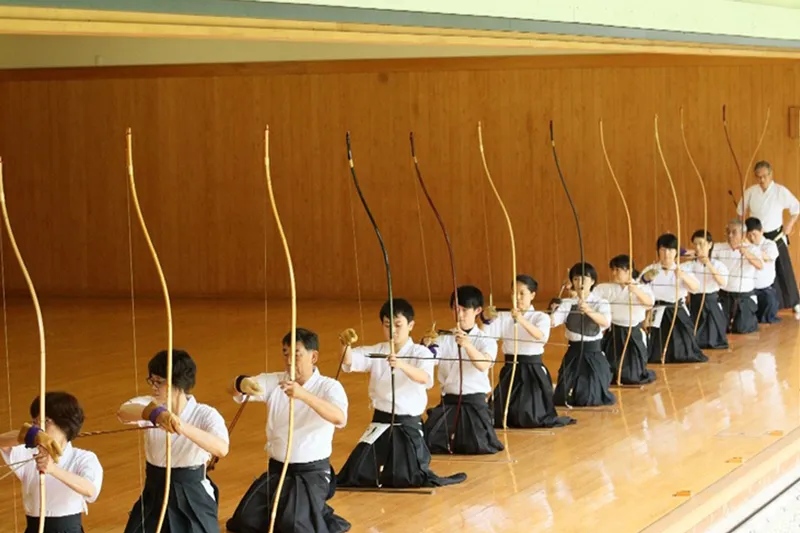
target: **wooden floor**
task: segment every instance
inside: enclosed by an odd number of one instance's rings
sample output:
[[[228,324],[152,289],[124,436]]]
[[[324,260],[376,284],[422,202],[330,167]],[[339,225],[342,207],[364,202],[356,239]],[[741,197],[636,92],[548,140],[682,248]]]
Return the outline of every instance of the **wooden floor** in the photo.
[[[469,478],[463,485],[438,489],[434,495],[338,493],[331,504],[354,525],[353,532],[383,533],[476,531],[636,532],[688,500],[679,491],[695,494],[743,465],[747,460],[799,425],[800,419],[800,367],[797,362],[798,322],[786,315],[782,324],[764,327],[759,334],[732,338],[732,351],[710,353],[710,363],[656,368],[658,382],[644,389],[620,389],[617,412],[572,412],[579,424],[550,432],[504,434],[507,452],[491,458],[495,464],[434,460],[434,471],[443,474],[467,471]],[[162,303],[137,299],[136,347],[138,356],[134,365],[130,300],[57,300],[43,302],[48,345],[48,388],[76,393],[88,414],[84,431],[119,428],[114,415],[118,405],[138,391],[146,393],[146,362],[152,354],[165,346],[166,326]],[[199,363],[197,398],[218,408],[229,421],[237,408],[223,390],[236,374],[261,372],[266,368],[264,303],[259,301],[175,301],[175,345],[188,350]],[[88,532],[120,532],[140,489],[141,454],[137,451],[138,435],[129,433],[80,439],[76,445],[96,451],[105,469],[105,482],[98,502],[92,505],[85,523]],[[26,411],[38,388],[37,332],[32,308],[26,299],[8,305],[8,341],[13,420],[9,423],[5,371],[0,379],[0,427],[16,428],[28,418]],[[265,469],[265,411],[262,405],[249,406],[232,435],[231,453],[212,476],[221,489],[220,517],[224,524],[252,479]],[[338,332],[347,327],[361,328],[357,304],[315,301],[300,303],[299,325],[318,331],[322,344],[321,372],[333,376],[338,362]],[[366,375],[343,375],[342,380],[350,400],[349,424],[336,434],[332,462],[339,469],[370,419]],[[269,371],[281,369],[280,338],[289,328],[287,303],[270,301],[268,319]],[[0,531],[15,531],[11,477],[0,482]],[[365,339],[369,342],[381,340],[377,316],[378,303],[364,303]],[[565,348],[553,345],[546,350],[545,363],[554,375]],[[428,328],[428,309],[419,309],[419,331]],[[437,308],[439,326],[449,325],[447,308]],[[17,500],[16,517],[25,523],[21,504]],[[564,342],[561,329],[553,334],[553,342]],[[429,393],[432,404],[438,393],[436,388]]]

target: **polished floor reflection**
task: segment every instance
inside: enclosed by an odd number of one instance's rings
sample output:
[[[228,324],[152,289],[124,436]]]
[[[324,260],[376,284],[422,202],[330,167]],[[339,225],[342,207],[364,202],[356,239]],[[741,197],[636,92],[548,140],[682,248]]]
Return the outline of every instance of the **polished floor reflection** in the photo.
[[[787,315],[781,324],[763,327],[759,334],[732,337],[729,351],[711,352],[709,363],[655,368],[658,382],[641,390],[628,388],[615,391],[619,399],[617,410],[571,412],[579,424],[551,431],[501,433],[508,450],[499,456],[471,463],[445,457],[434,459],[434,469],[443,475],[465,470],[470,477],[463,485],[438,489],[434,495],[339,493],[332,502],[338,513],[354,523],[353,531],[374,533],[523,531],[527,532],[638,531],[735,469],[800,423],[800,367],[797,360],[799,323]],[[86,431],[118,428],[114,415],[117,404],[144,390],[147,359],[166,344],[166,323],[162,302],[136,299],[136,355],[134,359],[130,300],[46,300],[43,306],[48,345],[47,358],[48,388],[67,390],[78,395],[87,412]],[[175,346],[188,350],[199,363],[197,398],[218,408],[229,421],[237,409],[224,390],[234,375],[281,369],[280,338],[290,327],[287,302],[269,302],[266,329],[263,301],[174,301]],[[106,471],[104,489],[84,521],[88,532],[120,531],[140,489],[138,435],[130,433],[86,438],[75,444],[96,451]],[[35,319],[29,302],[11,301],[8,310],[8,363],[13,417],[9,420],[5,376],[0,391],[0,426],[16,428],[27,418],[26,410],[38,389],[38,351]],[[229,517],[249,483],[265,468],[264,440],[265,412],[263,406],[248,406],[233,433],[231,454],[221,462],[213,476],[221,491],[220,519]],[[356,303],[304,302],[299,305],[299,325],[318,331],[322,344],[321,372],[334,376],[338,362],[338,331],[354,326],[367,342],[382,340],[377,317],[378,302],[364,302],[364,332]],[[335,438],[333,464],[340,467],[370,420],[366,375],[341,376],[350,400],[349,423]],[[0,531],[15,531],[11,477],[0,482]],[[565,348],[554,345],[546,350],[545,362],[554,375]],[[434,310],[440,326],[449,324],[449,312],[443,307]],[[25,524],[20,502],[15,506],[18,521]],[[553,342],[564,342],[559,329],[552,335]],[[426,319],[419,319],[418,332],[428,328]],[[439,392],[430,390],[431,404]]]

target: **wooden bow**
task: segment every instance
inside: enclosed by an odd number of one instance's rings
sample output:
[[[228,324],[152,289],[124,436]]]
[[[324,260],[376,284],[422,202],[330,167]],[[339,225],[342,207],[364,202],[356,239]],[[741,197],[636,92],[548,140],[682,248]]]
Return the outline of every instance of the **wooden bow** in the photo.
[[[771,108],[768,107],[764,124],[756,147],[747,166],[743,168],[739,166],[738,160],[732,145],[727,122],[726,106],[723,105],[722,113],[723,115],[723,126],[728,146],[738,172],[741,191],[741,218],[743,226],[747,215],[747,210],[745,194],[745,189],[746,179],[745,174],[752,167],[758,152],[762,144],[769,124],[771,112]],[[739,292],[741,293],[741,286],[743,282],[744,274],[743,267],[745,258],[743,252],[740,252],[740,261]],[[737,215],[738,213],[738,204],[737,206]]]
[[[682,140],[687,155],[699,182],[701,188],[703,199],[703,240],[707,242],[708,226],[708,213],[707,196],[704,181],[689,148],[685,133],[684,118],[683,108],[681,106],[680,111],[680,123]],[[703,265],[703,279],[701,299],[694,327],[694,333],[696,336],[701,317],[704,312],[704,304],[706,297],[706,288],[708,275],[705,265]],[[710,253],[708,259],[710,261]]]
[[[166,408],[169,413],[173,413],[172,396],[173,341],[173,334],[172,313],[169,293],[164,273],[157,253],[152,241],[141,210],[135,183],[133,160],[132,133],[129,127],[126,134],[127,143],[127,160],[128,180],[132,199],[143,235],[147,244],[159,278],[166,309],[168,341],[166,378],[167,394]],[[171,471],[172,459],[170,434],[165,431],[166,447],[165,474],[165,488],[163,500],[155,533],[160,533],[165,521],[168,506],[171,483]]]
[[[265,146],[265,172],[267,189],[274,218],[281,240],[287,264],[290,282],[291,298],[290,365],[290,381],[294,382],[296,378],[296,346],[297,310],[296,285],[292,259],[287,240],[276,204],[273,190],[270,170],[269,147],[269,129],[267,125],[264,136]],[[270,519],[269,533],[273,533],[275,526],[280,500],[280,496],[290,464],[294,432],[295,413],[293,397],[289,397],[289,423],[286,450],[281,472],[274,496]]]
[[[599,123],[601,146],[610,174],[618,192],[624,208],[626,216],[628,235],[629,264],[631,276],[631,282],[633,282],[633,249],[632,226],[631,217],[627,202],[620,185],[617,179],[607,152],[604,136],[603,120],[601,119]],[[617,385],[622,386],[621,378],[623,365],[628,345],[632,334],[633,322],[633,296],[629,289],[628,299],[629,301],[629,325],[619,362],[617,374]]]
[[[43,431],[46,427],[45,399],[46,393],[46,348],[43,318],[37,294],[30,275],[16,241],[11,225],[7,209],[2,170],[2,159],[0,159],[0,206],[2,210],[3,222],[16,258],[27,285],[35,311],[39,336],[40,356],[39,424],[39,426]],[[46,514],[46,502],[45,473],[39,472],[39,496],[40,500],[38,533],[44,533]]]
[[[450,238],[442,218],[429,193],[422,177],[415,151],[414,136],[412,131],[409,136],[410,142],[410,147],[416,175],[421,188],[439,224],[447,247],[450,264],[454,298],[453,305],[453,314],[456,327],[460,329],[458,322],[458,288],[455,265],[454,254]],[[447,445],[448,451],[452,454],[452,444],[455,439],[463,395],[463,363],[462,348],[458,345],[459,377],[459,392],[452,431],[449,436],[449,440]]]
[[[654,118],[654,131],[657,148],[664,168],[669,182],[673,197],[676,216],[677,230],[677,249],[675,269],[675,301],[673,315],[671,323],[661,355],[661,365],[665,364],[666,355],[671,337],[676,321],[679,305],[680,283],[679,273],[680,265],[680,250],[681,230],[679,204],[676,189],[667,164],[665,158],[660,141],[658,125],[658,115],[656,114]]]
[[[565,179],[561,170],[556,148],[553,120],[549,123],[551,146],[552,153],[557,171],[564,191],[566,195],[572,211],[577,233],[579,245],[581,269],[581,287],[579,287],[579,302],[583,302],[583,285],[585,278],[585,259],[582,232],[576,207],[569,192]],[[572,385],[567,388],[566,401],[571,400],[578,377],[578,373],[576,370],[575,375],[575,380]],[[584,342],[581,342],[579,355],[577,362],[576,369],[580,369],[583,353]],[[584,323],[585,317],[583,311],[581,311],[581,336],[583,341]]]
[[[516,252],[513,228],[509,214],[493,181],[489,170],[485,155],[482,134],[482,124],[478,121],[478,132],[479,148],[486,177],[499,203],[507,223],[510,239],[512,258],[511,264],[512,268],[512,305],[511,309],[514,310],[518,307],[516,286],[515,285],[517,276],[516,263]],[[515,377],[518,359],[519,340],[518,331],[518,325],[515,319],[514,330],[514,340],[513,363],[507,395],[504,408],[503,425],[504,429],[508,430],[507,421],[509,409]]]
[[[396,356],[394,340],[394,309],[393,298],[392,279],[387,250],[381,233],[364,196],[359,184],[356,173],[351,148],[350,133],[346,132],[347,157],[354,185],[367,215],[372,225],[381,249],[382,253],[387,280],[388,301],[389,309],[389,347],[391,356]],[[389,439],[391,443],[393,429],[395,424],[396,406],[395,368],[391,366],[391,387],[392,403],[391,422],[389,430]],[[384,464],[393,450],[393,446],[389,445],[387,449],[387,455],[384,459]],[[384,466],[379,464],[379,473],[383,472]],[[380,479],[378,479],[378,485],[380,488]]]

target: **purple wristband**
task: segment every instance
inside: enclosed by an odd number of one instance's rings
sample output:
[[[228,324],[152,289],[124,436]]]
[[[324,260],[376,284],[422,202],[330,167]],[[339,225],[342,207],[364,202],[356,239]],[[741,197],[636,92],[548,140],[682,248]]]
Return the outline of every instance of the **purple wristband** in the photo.
[[[150,422],[155,426],[157,426],[157,418],[163,413],[167,411],[167,410],[164,406],[159,406],[150,413],[149,418]]]
[[[436,357],[438,350],[439,346],[436,344],[432,344],[428,346],[429,351],[433,354],[434,357]]]
[[[37,448],[36,440],[36,436],[43,430],[37,426],[32,426],[27,432],[25,436],[25,448]]]

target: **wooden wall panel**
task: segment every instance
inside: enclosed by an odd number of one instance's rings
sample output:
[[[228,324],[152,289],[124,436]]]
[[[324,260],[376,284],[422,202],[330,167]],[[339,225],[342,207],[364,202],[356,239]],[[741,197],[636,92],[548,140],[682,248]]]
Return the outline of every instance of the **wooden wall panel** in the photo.
[[[636,260],[641,266],[653,259],[656,235],[676,229],[672,197],[653,139],[653,115],[659,113],[662,144],[679,195],[684,243],[702,224],[702,198],[680,138],[679,109],[684,106],[687,139],[706,182],[709,198],[709,230],[721,239],[723,223],[734,214],[728,190],[740,196],[739,180],[725,144],[721,121],[721,105],[726,102],[734,146],[742,166],[750,160],[768,105],[773,117],[758,157],[772,161],[778,180],[800,195],[800,147],[787,135],[787,108],[800,104],[800,66],[792,62],[654,58],[648,63],[627,57],[567,58],[560,67],[550,59],[458,61],[458,69],[436,60],[334,63],[293,70],[255,69],[199,66],[194,77],[182,66],[174,75],[145,68],[99,71],[5,73],[0,82],[0,153],[3,157],[8,204],[20,244],[40,292],[52,295],[127,295],[130,289],[124,128],[133,127],[137,181],[142,207],[174,295],[192,296],[260,296],[264,289],[265,228],[269,296],[286,297],[288,285],[282,250],[266,202],[263,163],[263,125],[270,124],[272,178],[294,259],[300,296],[314,299],[356,297],[355,237],[363,297],[383,298],[386,278],[374,233],[354,193],[345,157],[344,133],[351,130],[357,175],[388,246],[396,294],[423,300],[427,292],[420,223],[421,216],[430,282],[435,298],[450,294],[448,254],[433,215],[420,193],[418,213],[408,135],[413,128],[424,178],[450,232],[455,250],[459,282],[491,287],[498,301],[507,301],[511,269],[508,233],[499,206],[484,181],[475,126],[482,119],[488,163],[515,227],[518,270],[538,277],[543,295],[552,294],[579,252],[573,218],[553,164],[547,122],[553,119],[562,168],[580,217],[586,257],[604,276],[609,257],[627,251],[627,231],[619,197],[608,174],[599,143],[598,120],[604,118],[608,150],[632,211]],[[136,221],[132,218],[135,285],[139,295],[157,295],[159,286]],[[10,289],[20,289],[23,283],[7,252],[5,263]],[[484,230],[484,204],[488,220],[488,245]]]

